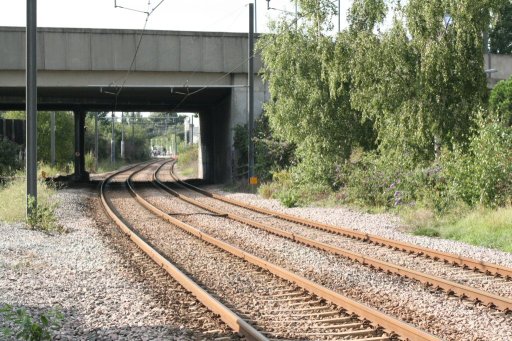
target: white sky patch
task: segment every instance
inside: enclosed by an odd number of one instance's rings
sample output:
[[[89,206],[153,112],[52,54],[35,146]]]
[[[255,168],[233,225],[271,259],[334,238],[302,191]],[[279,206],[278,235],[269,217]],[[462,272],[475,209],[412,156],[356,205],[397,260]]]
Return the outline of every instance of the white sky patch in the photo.
[[[205,31],[234,32],[248,32],[248,0],[165,0],[151,15],[146,29],[156,30]],[[38,0],[38,27],[102,28],[141,29],[144,25],[146,14],[114,7],[114,0]],[[0,26],[26,26],[26,0],[0,0]],[[267,10],[267,0],[256,0],[257,18],[257,32],[267,32],[268,19],[275,19],[283,13],[276,10]],[[161,0],[149,0],[150,4],[148,7],[148,0],[117,0],[117,5],[142,11],[146,11],[150,8],[154,8]],[[289,0],[270,0],[270,7],[293,12],[295,9],[294,2]],[[346,13],[353,0],[341,0],[342,28],[346,26]],[[337,18],[333,18],[333,29],[337,31]]]

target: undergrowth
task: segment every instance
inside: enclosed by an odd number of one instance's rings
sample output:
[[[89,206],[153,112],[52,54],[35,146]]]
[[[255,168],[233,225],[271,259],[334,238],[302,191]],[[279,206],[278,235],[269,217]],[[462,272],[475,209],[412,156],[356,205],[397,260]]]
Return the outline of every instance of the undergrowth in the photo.
[[[65,232],[62,226],[58,225],[55,215],[55,209],[57,204],[55,201],[55,187],[39,179],[37,186],[38,197],[37,204],[37,210],[32,210],[33,214],[27,217],[26,214],[26,178],[25,173],[18,172],[12,181],[0,186],[0,220],[7,222],[25,222],[30,229],[38,230],[49,233],[57,232],[58,233]],[[34,206],[34,200],[29,198],[28,205]]]
[[[438,237],[455,240],[478,246],[482,246],[496,249],[508,252],[512,252],[512,207],[505,207],[494,209],[481,207],[474,209],[462,206],[458,206],[459,208],[441,215],[436,215],[432,212],[425,214],[429,210],[421,209],[408,212],[402,215],[408,224],[412,226],[412,234],[433,237]]]
[[[52,332],[61,328],[64,315],[57,309],[52,309],[40,314],[37,318],[33,317],[23,308],[19,308],[17,309],[10,305],[5,305],[0,308],[0,314],[6,321],[10,322],[11,327],[5,327],[0,329],[0,335],[3,335],[7,337],[14,337],[19,340],[36,341],[47,341],[52,340]]]

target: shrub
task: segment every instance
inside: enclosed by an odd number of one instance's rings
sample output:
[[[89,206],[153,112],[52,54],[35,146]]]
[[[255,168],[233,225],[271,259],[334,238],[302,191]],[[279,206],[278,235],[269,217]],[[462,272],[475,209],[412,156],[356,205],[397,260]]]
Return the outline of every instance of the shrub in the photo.
[[[6,176],[12,175],[15,171],[19,169],[21,165],[20,164],[18,157],[20,151],[20,147],[15,143],[7,139],[0,138],[0,176]]]
[[[498,82],[491,92],[489,100],[489,109],[496,115],[497,115],[501,122],[509,126],[512,126],[512,77],[510,79]]]
[[[427,181],[428,174],[420,168],[412,164],[406,157],[398,158],[388,157],[380,155],[374,152],[371,152],[358,156],[356,163],[347,162],[340,172],[340,182],[344,183],[348,197],[348,201],[368,206],[379,207],[393,207],[414,202],[423,195],[422,189]]]
[[[6,321],[12,322],[13,326],[12,328],[4,328],[0,330],[2,334],[8,337],[13,335],[16,339],[35,341],[52,340],[52,331],[60,329],[62,325],[63,315],[58,310],[54,309],[39,315],[37,320],[30,316],[24,308],[16,309],[9,305],[5,305],[0,308],[0,313]]]
[[[96,166],[95,157],[92,151],[90,151],[85,154],[85,169],[92,173],[96,173],[97,171],[98,170],[94,167]]]
[[[29,197],[28,204],[30,208],[31,213],[27,217],[27,223],[31,229],[45,232],[49,233],[54,232],[65,232],[62,226],[58,224],[55,214],[56,203],[52,203],[45,201],[39,202],[36,207],[35,203],[36,203],[33,197]]]
[[[279,195],[279,199],[280,201],[284,206],[289,208],[297,206],[298,201],[298,197],[296,193],[292,190],[288,190],[290,191],[284,191]]]
[[[512,128],[503,125],[498,118],[493,116],[485,118],[481,113],[476,122],[475,134],[470,139],[468,145],[456,146],[453,151],[445,151],[442,161],[442,175],[446,182],[442,189],[445,200],[462,200],[470,206],[480,205],[492,207],[503,206],[510,202],[512,198]]]

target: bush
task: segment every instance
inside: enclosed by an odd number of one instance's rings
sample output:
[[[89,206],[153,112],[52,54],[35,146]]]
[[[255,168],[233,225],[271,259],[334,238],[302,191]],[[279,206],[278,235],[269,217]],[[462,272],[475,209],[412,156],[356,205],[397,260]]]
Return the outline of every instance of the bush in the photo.
[[[262,115],[255,123],[254,139],[253,137],[255,152],[255,174],[259,177],[260,183],[271,179],[274,173],[285,169],[293,163],[295,147],[294,145],[280,140],[273,137],[270,130],[266,116]],[[248,171],[248,136],[247,125],[242,125],[238,124],[234,129],[233,145],[235,152],[234,166],[236,167],[235,172],[235,177],[240,178],[246,176]]]
[[[62,325],[63,315],[58,310],[54,309],[39,315],[38,320],[30,316],[24,308],[16,309],[9,305],[5,305],[0,308],[0,313],[6,321],[10,322],[15,326],[11,328],[3,328],[0,330],[3,335],[8,337],[13,335],[16,339],[35,341],[52,340],[52,331],[60,329]]]
[[[13,142],[4,138],[0,138],[0,176],[9,176],[16,172],[15,171],[19,169],[21,165],[19,159],[20,146]]]
[[[497,115],[500,121],[509,126],[512,126],[512,78],[504,81],[500,81],[493,89],[490,95],[489,102],[489,107],[490,111]]]
[[[409,204],[414,202],[424,195],[422,191],[428,179],[429,173],[423,170],[419,167],[415,167],[406,157],[398,158],[387,157],[380,155],[374,152],[359,155],[355,163],[347,162],[340,172],[340,182],[345,184],[345,190],[348,196],[347,200],[354,203],[374,207],[394,207],[405,204]]]
[[[444,200],[450,201],[460,199],[470,206],[481,205],[489,207],[503,206],[511,202],[512,198],[512,128],[503,125],[496,116],[486,118],[480,113],[476,123],[475,133],[466,146],[456,146],[453,151],[445,151],[442,160],[442,176],[447,184],[441,188]]]
[[[85,169],[92,173],[96,173],[97,171],[98,170],[94,167],[96,166],[95,157],[92,151],[89,151],[89,152],[85,154]]]
[[[36,208],[35,202],[36,203],[33,197],[29,197],[28,204],[32,213],[27,216],[27,223],[31,229],[36,230],[43,231],[48,233],[53,232],[64,232],[63,227],[58,224],[55,214],[56,203],[51,203],[44,201],[38,203]]]
[[[279,199],[280,201],[284,206],[289,208],[297,206],[298,200],[298,195],[292,190],[287,190],[289,191],[284,191],[279,195]]]

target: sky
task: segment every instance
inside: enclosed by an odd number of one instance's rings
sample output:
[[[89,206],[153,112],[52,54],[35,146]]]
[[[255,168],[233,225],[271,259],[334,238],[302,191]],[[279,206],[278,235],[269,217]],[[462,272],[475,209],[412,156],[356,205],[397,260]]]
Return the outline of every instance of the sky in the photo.
[[[115,3],[119,6],[141,11],[146,11],[155,7],[162,0],[37,0],[39,27],[67,27],[100,28],[142,29],[147,15],[131,10],[114,7]],[[146,28],[153,30],[208,31],[231,32],[248,32],[248,3],[255,0],[164,0],[158,8],[150,16]],[[258,32],[268,32],[267,25],[269,18],[276,18],[282,14],[282,10],[293,12],[295,8],[293,0],[270,0],[270,6],[275,9],[267,10],[267,0],[256,0],[256,9],[257,17],[256,23]],[[26,26],[26,0],[0,0],[0,26]],[[342,27],[346,26],[345,15],[352,0],[341,0]],[[333,26],[337,28],[337,18]]]

